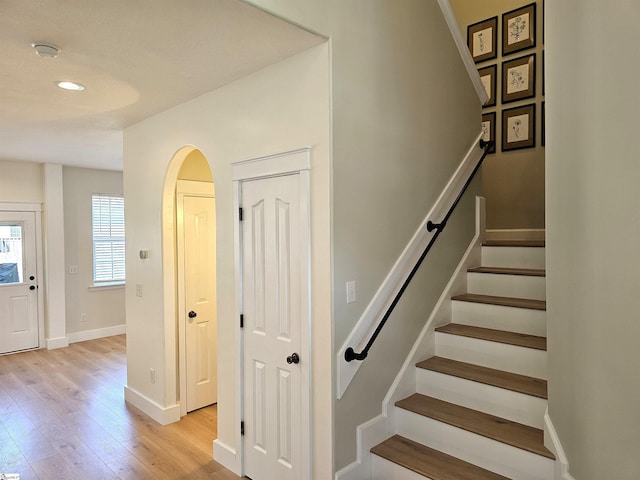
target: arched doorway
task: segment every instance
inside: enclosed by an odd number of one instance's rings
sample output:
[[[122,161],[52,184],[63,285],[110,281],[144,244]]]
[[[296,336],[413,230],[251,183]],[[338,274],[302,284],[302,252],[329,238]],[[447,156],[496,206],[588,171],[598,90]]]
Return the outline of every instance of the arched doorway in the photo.
[[[173,157],[166,174],[163,204],[163,261],[165,301],[165,315],[175,317],[167,325],[174,325],[173,335],[167,335],[167,341],[172,337],[176,339],[176,395],[179,400],[181,417],[191,411],[217,402],[217,348],[216,299],[215,190],[210,166],[201,151],[193,147],[183,147]]]

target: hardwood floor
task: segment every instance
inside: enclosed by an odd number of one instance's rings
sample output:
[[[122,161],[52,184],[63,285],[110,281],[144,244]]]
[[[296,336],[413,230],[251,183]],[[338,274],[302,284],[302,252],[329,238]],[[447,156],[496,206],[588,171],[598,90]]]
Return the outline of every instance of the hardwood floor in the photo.
[[[72,344],[65,349],[29,351],[0,357],[0,473],[19,473],[21,480],[37,479],[86,480],[111,479],[134,480],[159,479],[193,479],[232,480],[240,478],[212,460],[212,442],[216,437],[216,406],[208,407],[189,414],[179,422],[165,426],[160,425],[136,408],[124,402],[123,387],[126,381],[125,335]]]

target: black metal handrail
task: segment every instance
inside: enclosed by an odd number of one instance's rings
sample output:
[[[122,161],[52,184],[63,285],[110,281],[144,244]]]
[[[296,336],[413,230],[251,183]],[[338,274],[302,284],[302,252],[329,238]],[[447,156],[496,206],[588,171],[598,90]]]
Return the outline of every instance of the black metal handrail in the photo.
[[[436,230],[436,232],[421,255],[387,310],[379,324],[364,348],[360,353],[356,353],[352,347],[348,347],[344,353],[344,357],[347,362],[355,360],[363,361],[367,357],[370,349],[411,281],[424,259],[428,254],[439,235],[444,229],[446,224],[474,177],[489,151],[493,146],[494,142],[480,139],[480,146],[484,151],[482,155],[474,169],[452,205],[443,219],[440,223],[435,223],[429,220],[426,227],[429,232]]]

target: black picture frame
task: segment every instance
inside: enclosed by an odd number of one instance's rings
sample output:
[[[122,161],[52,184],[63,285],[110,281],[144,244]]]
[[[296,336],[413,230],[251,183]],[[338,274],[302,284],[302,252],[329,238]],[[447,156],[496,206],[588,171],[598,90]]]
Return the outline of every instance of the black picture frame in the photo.
[[[496,136],[495,132],[496,128],[496,112],[491,112],[487,113],[482,113],[482,130],[483,134],[482,139],[486,141],[493,141],[493,146],[488,150],[487,154],[492,154],[496,152]]]
[[[497,16],[472,24],[467,27],[467,44],[472,57],[475,63],[483,62],[497,57],[497,37],[498,17]]]
[[[502,55],[504,56],[526,49],[535,47],[536,41],[536,4],[533,3],[528,5],[512,10],[502,15]]]
[[[541,104],[541,146],[545,147],[546,139],[546,118],[545,105],[545,101],[542,101]]]
[[[502,63],[502,76],[501,99],[503,104],[534,97],[535,95],[536,65],[536,54],[530,54],[518,58],[506,61]]]
[[[497,86],[496,82],[497,78],[497,66],[494,64],[477,70],[487,93],[489,99],[483,106],[483,108],[491,107],[496,105],[496,100]]]
[[[526,105],[502,110],[502,151],[508,151],[535,147],[535,103]]]

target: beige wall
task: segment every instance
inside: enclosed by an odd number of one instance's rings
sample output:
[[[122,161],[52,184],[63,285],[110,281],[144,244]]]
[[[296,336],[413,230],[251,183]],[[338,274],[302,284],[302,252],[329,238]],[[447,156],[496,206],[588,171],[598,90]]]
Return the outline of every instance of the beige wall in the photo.
[[[178,178],[182,180],[204,181],[213,182],[210,166],[203,154],[198,150],[194,150],[188,154],[179,170]]]
[[[497,64],[497,83],[496,106],[484,108],[483,113],[496,112],[496,153],[488,156],[483,165],[483,193],[486,199],[487,229],[543,229],[545,221],[545,187],[544,180],[545,148],[541,146],[541,103],[544,99],[542,92],[542,64],[543,0],[450,0],[464,38],[467,39],[467,26],[494,16],[498,16],[498,58],[477,64],[479,68]],[[511,54],[503,57],[501,44],[502,26],[502,13],[536,2],[537,10],[537,22],[536,47]],[[501,152],[501,110],[531,103],[536,103],[536,135],[535,148]],[[532,53],[536,53],[536,97],[501,105],[502,61],[521,57]]]
[[[333,207],[333,310],[334,350],[340,348],[380,285],[422,221],[480,130],[480,105],[437,2],[417,0],[304,0],[293,2],[286,0],[252,0],[257,5],[331,38],[332,64]],[[461,253],[461,243],[470,239],[470,231],[451,227],[439,246],[438,259],[425,265],[382,336],[341,400],[336,402],[334,442],[336,470],[354,461],[356,454],[356,426],[380,414],[382,400],[428,314]],[[346,305],[345,283],[353,279],[357,285],[357,302]]]
[[[570,473],[577,480],[638,480],[640,473],[640,382],[638,375],[640,326],[637,301],[640,290],[638,246],[640,242],[638,134],[638,117],[640,98],[637,93],[640,70],[639,42],[640,4],[634,1],[604,2],[597,0],[568,0],[559,2],[548,1],[546,30],[548,50],[547,169],[547,287],[549,354],[549,412],[570,462]]]
[[[236,407],[239,403],[236,365],[238,340],[236,336],[238,321],[235,309],[236,289],[239,281],[234,272],[234,205],[231,163],[309,146],[312,150],[311,192],[313,294],[313,401],[315,406],[313,422],[314,478],[323,479],[331,477],[331,394],[331,374],[326,367],[331,361],[331,313],[329,196],[330,192],[329,47],[325,44],[297,55],[126,129],[124,135],[124,182],[126,202],[127,258],[135,258],[128,265],[126,301],[128,365],[128,386],[163,408],[173,408],[177,402],[176,383],[175,312],[163,310],[169,299],[163,295],[163,275],[171,275],[171,271],[163,271],[162,246],[163,191],[166,173],[172,158],[183,146],[192,146],[200,150],[211,165],[216,191],[217,233],[217,274],[219,371],[218,436],[220,441],[240,452],[239,426],[236,422]],[[136,251],[143,248],[149,250],[149,258],[144,261],[137,259]],[[156,384],[149,383],[149,368],[156,369]],[[143,297],[136,297],[135,284],[142,285]]]
[[[91,198],[94,193],[123,195],[123,176],[121,172],[69,167],[63,167],[64,204],[66,283],[66,334],[71,335],[84,331],[125,325],[124,286],[93,289],[88,288],[93,284],[93,258]],[[68,268],[71,264],[78,267],[78,274],[70,274]],[[82,313],[86,314],[86,322],[81,321]]]
[[[42,165],[36,163],[0,161],[0,202],[17,202],[40,203],[44,202]]]

